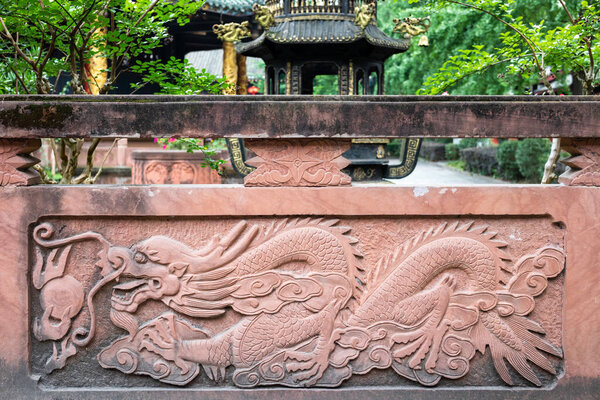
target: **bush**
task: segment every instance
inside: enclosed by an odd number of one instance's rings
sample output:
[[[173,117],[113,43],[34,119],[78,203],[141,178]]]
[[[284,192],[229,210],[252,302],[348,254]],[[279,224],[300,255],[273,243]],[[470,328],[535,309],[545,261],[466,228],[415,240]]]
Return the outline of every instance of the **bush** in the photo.
[[[520,172],[527,181],[535,183],[539,183],[542,179],[544,167],[551,148],[551,142],[547,139],[537,139],[529,138],[518,142],[518,145],[515,154],[515,158]]]
[[[460,151],[461,155],[461,159],[465,161],[465,169],[471,172],[478,173],[483,175],[494,176],[498,169],[498,164],[496,148],[494,147],[470,147],[472,148],[467,148]]]
[[[482,142],[482,139],[472,138],[464,138],[459,141],[458,146],[461,150],[464,149],[472,147],[477,147],[478,143]]]
[[[515,157],[519,141],[509,140],[501,143],[497,149],[497,156],[499,168],[499,173],[501,177],[507,180],[516,181],[520,180],[524,177],[521,174]]]
[[[451,143],[445,145],[445,156],[446,160],[455,160],[459,159],[460,155],[460,153],[458,145]]]
[[[390,157],[393,158],[399,158],[401,157],[401,153],[403,149],[403,144],[402,140],[396,139],[392,139],[387,145],[387,149]]]
[[[429,141],[424,141],[421,145],[420,152],[420,156],[430,161],[439,161],[445,159],[445,144]]]
[[[433,139],[426,139],[423,141],[429,141],[437,143],[441,143],[446,144],[451,143],[453,142],[453,138],[437,138]]]

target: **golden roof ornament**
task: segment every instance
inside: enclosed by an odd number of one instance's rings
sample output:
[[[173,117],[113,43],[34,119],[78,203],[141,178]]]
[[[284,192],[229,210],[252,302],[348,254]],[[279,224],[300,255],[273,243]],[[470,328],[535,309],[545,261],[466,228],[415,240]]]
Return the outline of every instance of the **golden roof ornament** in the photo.
[[[253,11],[255,15],[254,17],[257,22],[262,26],[264,30],[268,30],[270,28],[275,25],[275,19],[271,11],[268,7],[260,5],[255,3],[253,6]]]
[[[430,21],[429,17],[417,18],[411,16],[401,20],[399,19],[394,19],[395,26],[392,32],[398,32],[402,33],[404,38],[409,39],[415,36],[423,34],[428,31],[430,25]],[[425,47],[429,45],[428,39],[426,35],[423,35],[420,39],[418,45]]]
[[[218,35],[216,36],[221,40],[225,42],[236,42],[240,40],[251,36],[251,33],[249,29],[249,21],[245,21],[241,23],[234,23],[234,22],[223,24],[217,24],[213,25],[213,32]]]
[[[364,3],[358,7],[355,7],[355,12],[356,16],[355,17],[354,24],[364,29],[370,24],[374,17],[376,8],[375,3],[364,4]]]

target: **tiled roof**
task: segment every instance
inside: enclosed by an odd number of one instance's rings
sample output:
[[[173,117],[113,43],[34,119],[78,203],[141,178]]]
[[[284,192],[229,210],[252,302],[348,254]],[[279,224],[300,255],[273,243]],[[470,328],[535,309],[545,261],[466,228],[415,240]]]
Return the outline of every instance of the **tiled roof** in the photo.
[[[252,13],[252,8],[254,3],[264,4],[266,0],[207,0],[206,2],[208,5],[209,9],[216,11],[225,12],[236,14],[248,14]]]
[[[279,23],[264,33],[257,39],[251,42],[239,43],[236,46],[236,50],[241,53],[245,53],[258,47],[266,40],[277,43],[297,44],[312,43],[351,43],[359,40],[364,39],[373,46],[393,49],[399,52],[408,50],[411,41],[404,39],[397,39],[389,37],[374,25],[369,25],[364,29],[362,29],[349,20],[311,21],[301,21],[287,21]]]

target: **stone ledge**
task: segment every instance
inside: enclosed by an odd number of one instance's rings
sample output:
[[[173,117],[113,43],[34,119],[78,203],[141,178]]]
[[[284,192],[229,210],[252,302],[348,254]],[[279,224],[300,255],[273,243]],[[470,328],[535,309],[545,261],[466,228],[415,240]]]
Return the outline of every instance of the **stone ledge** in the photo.
[[[600,100],[593,96],[568,96],[551,98],[531,96],[432,96],[187,96],[102,96],[92,99],[86,96],[0,96],[0,137],[7,138],[111,137],[138,138],[170,137],[237,138],[316,138],[473,137],[518,138],[533,137],[600,137]]]

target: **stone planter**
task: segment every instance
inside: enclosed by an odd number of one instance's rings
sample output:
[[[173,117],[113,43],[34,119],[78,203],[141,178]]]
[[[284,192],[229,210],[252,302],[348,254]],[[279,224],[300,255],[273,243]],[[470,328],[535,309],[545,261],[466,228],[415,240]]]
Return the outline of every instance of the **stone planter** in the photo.
[[[182,151],[143,150],[132,152],[133,165],[132,174],[132,184],[217,184],[221,183],[221,178],[217,172],[207,167],[200,166],[204,160],[204,155],[201,153],[189,153]]]

